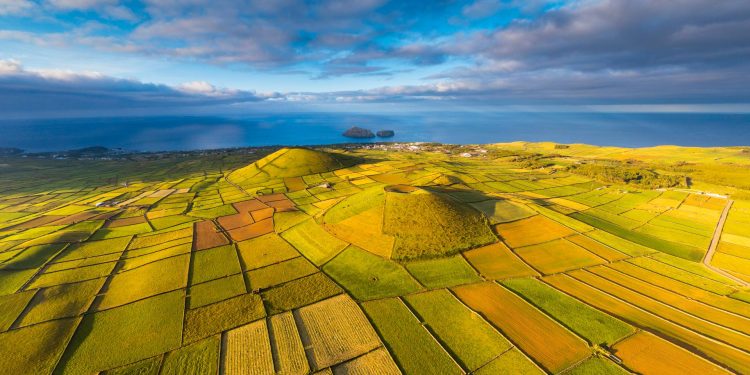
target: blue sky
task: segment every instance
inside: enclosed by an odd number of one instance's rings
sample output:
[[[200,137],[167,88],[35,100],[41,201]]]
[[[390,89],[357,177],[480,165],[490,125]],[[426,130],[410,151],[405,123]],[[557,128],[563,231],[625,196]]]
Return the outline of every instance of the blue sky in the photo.
[[[465,110],[604,108],[611,110],[720,111],[747,111],[750,105],[750,2],[743,0],[597,0],[563,1],[475,0],[457,1],[315,0],[0,0],[0,114],[13,117],[92,115],[125,113],[140,114],[270,111],[290,108],[333,111],[368,110],[460,109]]]

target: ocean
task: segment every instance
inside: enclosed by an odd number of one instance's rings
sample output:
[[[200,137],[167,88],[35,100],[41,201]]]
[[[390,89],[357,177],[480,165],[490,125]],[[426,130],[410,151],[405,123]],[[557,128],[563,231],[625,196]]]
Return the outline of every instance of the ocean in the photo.
[[[607,146],[639,147],[659,145],[706,146],[750,146],[750,114],[642,113],[585,113],[517,112],[495,113],[459,112],[433,112],[428,113],[393,114],[311,113],[267,114],[227,117],[212,116],[192,117],[173,116],[26,120],[0,120],[0,147],[16,147],[31,152],[66,150],[91,146],[101,146],[138,151],[170,151],[270,145],[312,145],[378,141],[411,142],[416,141],[460,144],[523,141],[549,141],[561,143],[584,143]],[[396,131],[396,137],[384,139],[354,140],[341,136],[342,132],[352,126],[366,127],[374,131],[388,129]]]

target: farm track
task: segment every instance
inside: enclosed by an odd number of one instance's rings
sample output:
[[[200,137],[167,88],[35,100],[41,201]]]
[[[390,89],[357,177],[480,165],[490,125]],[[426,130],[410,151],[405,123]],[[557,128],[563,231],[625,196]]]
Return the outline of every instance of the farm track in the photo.
[[[720,268],[716,267],[711,264],[711,261],[720,241],[721,235],[730,209],[734,201],[729,199],[722,213],[713,235],[710,246],[702,261],[704,265],[715,272],[724,276],[745,287],[750,286],[750,284],[739,278]]]

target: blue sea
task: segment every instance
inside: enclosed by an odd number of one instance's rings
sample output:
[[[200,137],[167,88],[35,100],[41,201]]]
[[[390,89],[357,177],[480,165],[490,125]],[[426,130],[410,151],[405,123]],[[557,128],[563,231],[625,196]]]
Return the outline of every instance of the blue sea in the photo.
[[[371,142],[382,140],[398,142],[425,141],[457,144],[526,141],[549,141],[561,143],[583,143],[612,146],[637,147],[669,144],[687,146],[733,146],[750,145],[750,114],[602,113],[562,113],[538,112],[480,113],[443,112],[400,115],[383,115],[340,113],[306,113],[272,114],[232,117],[207,116],[199,117],[136,117],[24,120],[0,120],[0,147],[16,147],[32,152],[65,150],[93,146],[101,146],[138,151],[186,150],[271,145],[313,145],[343,143],[357,141],[341,136],[342,132],[353,125],[373,130],[390,129],[397,133],[394,138],[365,140]]]

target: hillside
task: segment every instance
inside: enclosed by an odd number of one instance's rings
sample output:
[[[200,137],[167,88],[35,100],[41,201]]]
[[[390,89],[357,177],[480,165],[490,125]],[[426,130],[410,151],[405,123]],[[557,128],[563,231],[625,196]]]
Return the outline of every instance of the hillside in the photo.
[[[742,190],[694,179],[708,189],[652,188],[636,182],[612,183],[569,167],[593,160],[619,161],[614,150],[582,145],[559,146],[520,144],[487,146],[423,144],[339,149],[221,150],[210,152],[123,155],[115,160],[62,160],[0,156],[0,365],[10,374],[234,373],[423,374],[614,374],[750,373],[750,202],[741,196],[715,194]],[[663,148],[666,158],[647,160],[653,149],[627,151],[630,166],[666,174],[691,152]],[[689,161],[707,168],[728,161]]]
[[[237,169],[228,175],[228,180],[234,183],[242,185],[247,183],[267,180],[277,178],[296,177],[335,170],[352,164],[351,158],[347,158],[340,155],[336,155],[322,151],[300,148],[283,148],[245,167]]]
[[[351,196],[327,211],[324,218],[326,227],[331,233],[374,253],[395,259],[407,259],[437,257],[455,254],[460,251],[497,241],[490,230],[488,220],[471,206],[463,205],[446,194],[434,190],[406,185],[390,185],[383,187],[379,187]]]

